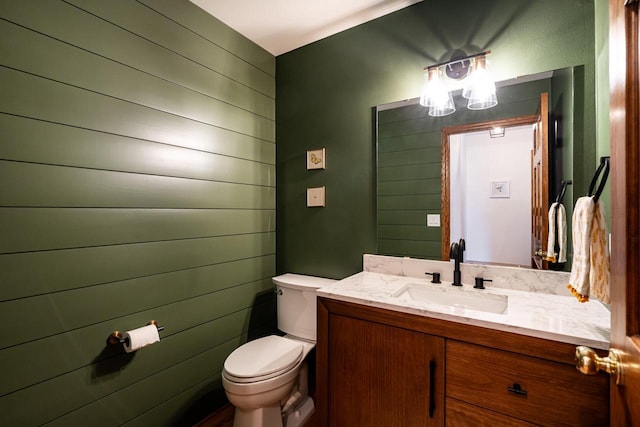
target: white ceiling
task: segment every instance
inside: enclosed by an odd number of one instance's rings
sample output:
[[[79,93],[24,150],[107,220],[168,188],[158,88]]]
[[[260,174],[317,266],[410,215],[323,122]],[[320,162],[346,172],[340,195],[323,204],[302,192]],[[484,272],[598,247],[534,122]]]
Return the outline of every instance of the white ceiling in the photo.
[[[423,0],[189,0],[266,50],[276,56],[358,25],[417,3]]]

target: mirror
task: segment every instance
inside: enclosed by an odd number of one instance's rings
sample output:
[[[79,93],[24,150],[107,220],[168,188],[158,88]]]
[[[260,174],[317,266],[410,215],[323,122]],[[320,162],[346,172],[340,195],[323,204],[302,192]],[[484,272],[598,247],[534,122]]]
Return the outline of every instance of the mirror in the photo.
[[[571,265],[570,222],[575,196],[585,194],[582,165],[595,164],[595,148],[586,146],[595,144],[584,137],[586,129],[595,123],[592,110],[585,107],[585,100],[593,95],[593,89],[586,91],[584,67],[578,66],[510,80],[496,84],[499,104],[491,109],[473,111],[466,109],[466,102],[459,92],[453,94],[457,112],[445,117],[429,117],[426,109],[415,99],[377,106],[376,140],[377,160],[377,254],[430,259],[448,259],[448,241],[457,241],[460,236],[442,235],[451,225],[448,210],[454,219],[463,207],[468,212],[473,212],[470,202],[461,197],[460,191],[455,190],[454,203],[450,205],[448,197],[444,197],[444,184],[443,177],[447,178],[451,169],[458,166],[450,164],[450,153],[441,149],[449,143],[451,129],[469,129],[474,133],[460,137],[472,141],[478,132],[485,132],[488,138],[488,125],[495,121],[506,125],[508,135],[511,125],[523,126],[519,119],[536,116],[539,106],[541,93],[548,93],[549,178],[547,187],[549,203],[553,202],[560,192],[562,180],[572,180],[574,184],[566,188],[563,200],[567,215],[568,254],[566,263],[548,263],[547,268],[569,270]],[[530,186],[525,190],[515,186],[516,178],[507,171],[496,171],[494,175],[482,176],[480,186],[484,194],[480,197],[491,198],[491,185],[512,184],[508,198],[529,200],[529,211],[531,206]],[[509,241],[525,252],[530,252],[532,243],[530,226],[524,225],[528,229],[517,233],[503,233],[467,238],[467,248],[476,248],[488,239]],[[491,258],[490,250],[488,255],[479,257],[478,262],[531,267],[532,263]],[[477,215],[472,226],[476,231],[490,228]],[[477,166],[475,158],[481,159],[479,152],[467,157],[467,161]],[[478,162],[491,164],[494,152]],[[531,168],[521,171],[526,174],[525,181],[530,181]],[[531,164],[530,155],[528,159],[519,159],[520,164]],[[530,153],[533,144],[529,141],[529,148],[525,151]],[[509,156],[503,144],[503,156]],[[472,169],[463,166],[465,174]],[[497,147],[504,142],[492,144]]]

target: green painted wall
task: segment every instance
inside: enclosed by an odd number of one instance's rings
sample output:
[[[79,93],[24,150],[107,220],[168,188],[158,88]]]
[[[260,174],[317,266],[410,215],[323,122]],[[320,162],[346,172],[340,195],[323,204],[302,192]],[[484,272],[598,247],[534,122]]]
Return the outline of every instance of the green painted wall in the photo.
[[[454,6],[448,0],[428,0],[280,56],[276,57],[277,159],[277,270],[339,278],[361,271],[362,254],[376,251],[376,193],[374,124],[374,106],[417,97],[421,89],[423,67],[449,58],[452,51],[461,48],[470,53],[490,49],[493,68],[497,80],[584,64],[586,81],[594,81],[594,1],[574,0],[524,0],[458,1]],[[327,148],[327,170],[310,172],[305,169],[305,150]],[[326,185],[327,208],[305,208],[305,188]],[[595,140],[594,125],[587,123],[593,132],[581,132],[586,144]]]
[[[271,278],[275,272],[275,58],[185,0],[68,0],[0,1],[0,226],[0,365],[5,368],[0,383],[0,425],[188,425],[214,409],[221,397],[220,372],[224,358],[250,335],[271,332],[275,315]],[[111,331],[142,327],[153,318],[165,327],[159,343],[130,355],[104,344]]]

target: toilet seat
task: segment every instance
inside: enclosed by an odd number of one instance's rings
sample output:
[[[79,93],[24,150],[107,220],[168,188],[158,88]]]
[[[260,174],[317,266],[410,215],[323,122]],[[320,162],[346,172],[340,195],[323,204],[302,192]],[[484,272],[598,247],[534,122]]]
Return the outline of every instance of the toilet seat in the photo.
[[[303,357],[303,344],[280,336],[273,335],[251,341],[234,350],[226,359],[224,365],[224,375],[228,380],[238,383],[250,383],[262,381],[282,375],[299,364]]]

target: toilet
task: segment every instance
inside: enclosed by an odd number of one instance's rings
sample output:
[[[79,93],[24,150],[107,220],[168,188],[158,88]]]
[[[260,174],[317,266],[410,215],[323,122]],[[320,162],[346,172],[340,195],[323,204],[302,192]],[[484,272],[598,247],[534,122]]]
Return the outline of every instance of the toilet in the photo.
[[[316,289],[323,287],[335,282],[334,280],[288,273],[273,278],[277,300],[278,329],[287,335],[272,335],[260,338],[246,343],[232,352],[225,361],[222,373],[222,382],[228,399],[235,406],[234,427],[295,427],[302,426],[314,412],[314,402],[308,395],[308,368],[305,358],[316,344]]]

